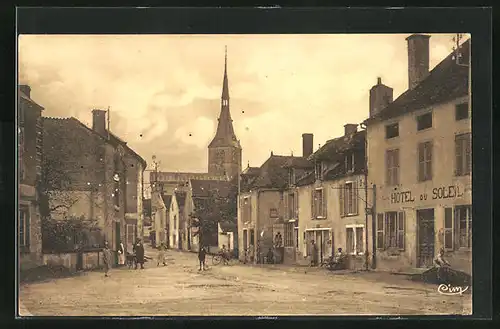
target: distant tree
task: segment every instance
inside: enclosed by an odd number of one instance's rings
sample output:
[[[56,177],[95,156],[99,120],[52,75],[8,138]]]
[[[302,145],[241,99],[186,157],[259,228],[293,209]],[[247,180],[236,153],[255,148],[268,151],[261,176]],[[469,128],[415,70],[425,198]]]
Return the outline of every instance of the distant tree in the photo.
[[[215,244],[217,237],[218,227],[218,223],[235,223],[237,215],[237,189],[232,187],[227,195],[223,195],[217,190],[212,190],[208,192],[208,196],[201,198],[195,198],[195,211],[190,215],[191,219],[191,227],[197,228],[197,232],[193,236],[199,236],[200,245],[206,245]]]

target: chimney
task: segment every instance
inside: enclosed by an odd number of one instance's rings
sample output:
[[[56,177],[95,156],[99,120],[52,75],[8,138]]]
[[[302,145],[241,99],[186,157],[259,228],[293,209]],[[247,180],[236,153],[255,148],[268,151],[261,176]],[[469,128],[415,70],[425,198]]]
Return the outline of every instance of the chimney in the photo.
[[[306,158],[310,156],[313,152],[313,134],[309,133],[304,133],[303,135],[302,133],[303,149],[302,156]]]
[[[421,34],[414,34],[406,38],[408,46],[408,74],[409,84],[408,88],[413,89],[423,80],[428,76],[429,72],[429,40],[430,36]]]
[[[92,129],[99,134],[103,136],[106,136],[107,131],[106,126],[106,111],[97,109],[93,109],[95,110],[92,110],[93,118],[93,124]]]
[[[28,98],[31,98],[30,93],[31,93],[31,89],[29,85],[20,85],[19,88],[27,97],[28,95]]]
[[[345,125],[344,126],[345,132],[344,136],[348,136],[357,132],[357,124],[347,124]]]
[[[377,84],[370,89],[369,98],[370,105],[369,110],[369,116],[372,117],[377,114],[386,107],[393,101],[393,89],[383,84],[381,77],[377,77]]]

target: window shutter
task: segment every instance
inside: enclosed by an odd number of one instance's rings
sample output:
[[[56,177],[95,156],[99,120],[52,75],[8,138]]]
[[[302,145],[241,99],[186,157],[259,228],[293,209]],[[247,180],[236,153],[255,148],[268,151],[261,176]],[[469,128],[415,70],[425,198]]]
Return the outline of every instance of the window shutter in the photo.
[[[453,250],[453,219],[452,208],[445,208],[445,212],[444,231],[444,248],[447,250]]]
[[[471,140],[471,134],[467,134],[466,136],[465,157],[466,159],[465,163],[466,167],[465,169],[467,174],[471,173],[472,159],[472,152],[471,147],[472,149]]]
[[[398,219],[397,226],[398,224],[397,231],[398,247],[401,251],[405,249],[405,213],[403,212],[399,212],[398,215]]]
[[[353,191],[352,189],[353,207],[353,213],[357,215],[359,210],[358,208],[359,202],[358,204],[359,198],[358,199],[359,193],[358,195],[359,190],[358,186],[357,186],[356,187],[354,182],[352,185]],[[358,182],[359,183],[358,185],[362,185]]]
[[[315,195],[315,190],[316,189],[312,188],[311,193],[311,218],[315,219],[315,199],[314,201]]]
[[[344,185],[341,185],[338,190],[339,192],[339,202],[340,216],[343,217],[344,217]]]
[[[427,163],[426,178],[428,179],[432,179],[432,158],[433,144],[432,142],[428,142],[424,145],[426,145],[426,159]]]
[[[377,248],[380,249],[384,249],[384,214],[382,213],[378,213],[377,216],[377,228],[376,226],[377,234]]]
[[[390,157],[391,151],[386,151],[386,185],[390,186],[391,184],[391,164]]]
[[[462,141],[460,137],[456,135],[455,140],[455,151],[456,155],[455,164],[455,172],[456,176],[461,176],[463,171],[462,168],[463,168],[463,164]]]
[[[424,143],[420,143],[418,146],[418,157],[419,161],[418,170],[418,180],[423,182],[425,173],[424,169],[425,167],[424,146]]]
[[[294,206],[295,210],[294,208],[295,218],[298,219],[299,217],[299,208],[298,197],[298,193],[296,190],[294,193],[294,200],[295,202]]]
[[[290,218],[289,214],[290,214],[288,210],[289,210],[289,206],[288,204],[289,200],[288,191],[284,193],[284,218],[286,219],[290,219],[289,216]]]
[[[396,185],[399,184],[399,149],[397,149],[393,151],[393,164],[392,175],[393,175],[392,179],[392,183]]]
[[[327,189],[326,187],[322,189],[322,195],[323,217],[328,217],[327,214]]]

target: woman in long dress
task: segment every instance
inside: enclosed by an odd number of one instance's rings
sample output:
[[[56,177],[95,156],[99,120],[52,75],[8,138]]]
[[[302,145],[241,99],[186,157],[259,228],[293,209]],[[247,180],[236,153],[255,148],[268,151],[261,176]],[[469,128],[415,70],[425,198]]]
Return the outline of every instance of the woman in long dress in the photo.
[[[120,242],[118,252],[119,260],[118,258],[119,266],[121,266],[125,265],[125,251],[124,246],[121,240]]]
[[[159,247],[158,249],[158,253],[157,266],[159,266],[161,262],[164,266],[166,266],[166,257],[165,253],[166,251],[166,247],[164,243],[162,242]]]

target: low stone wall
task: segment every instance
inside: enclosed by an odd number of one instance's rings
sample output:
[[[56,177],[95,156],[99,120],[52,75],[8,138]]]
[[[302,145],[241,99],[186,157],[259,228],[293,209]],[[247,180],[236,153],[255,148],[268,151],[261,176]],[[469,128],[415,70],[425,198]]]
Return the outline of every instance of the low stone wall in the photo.
[[[43,253],[43,265],[61,266],[61,265],[74,271],[77,271],[78,253],[74,252],[69,253]],[[84,251],[82,256],[83,260],[82,265],[84,270],[87,270],[99,268],[103,266],[103,254],[102,250],[92,250],[90,251]]]

